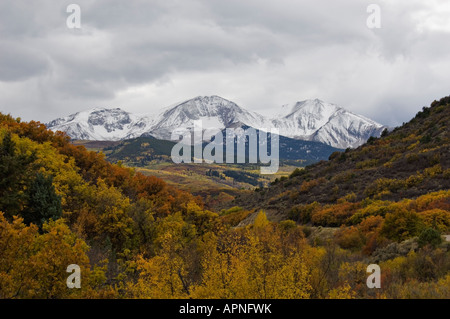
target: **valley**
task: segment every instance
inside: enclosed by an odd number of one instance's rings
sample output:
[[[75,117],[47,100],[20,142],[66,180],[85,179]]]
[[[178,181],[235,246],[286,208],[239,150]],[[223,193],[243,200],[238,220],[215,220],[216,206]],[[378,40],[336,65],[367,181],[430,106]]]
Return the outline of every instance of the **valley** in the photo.
[[[367,310],[393,314],[384,305],[418,314],[423,302],[398,302],[398,308],[390,299],[443,299],[427,309],[445,315],[450,294],[450,58],[447,47],[450,42],[450,1],[383,1],[377,5],[358,1],[82,1],[70,4],[59,1],[0,1],[0,304],[4,313],[20,314],[44,304],[46,312],[64,315],[68,309],[105,318],[105,309],[117,318],[119,309],[129,315],[141,306],[145,315],[174,317],[266,314],[275,318],[325,313],[364,316]],[[105,299],[99,307],[81,308],[97,299]],[[32,301],[32,307],[17,306]]]
[[[9,115],[0,114],[0,276],[0,298],[186,298],[324,299],[347,298],[379,299],[392,298],[450,298],[450,243],[446,241],[450,232],[450,97],[444,97],[418,112],[414,118],[391,131],[384,130],[379,137],[370,137],[364,145],[343,150],[318,142],[287,138],[280,154],[281,167],[276,175],[259,175],[259,165],[172,163],[170,155],[174,142],[147,136],[110,141],[74,140],[64,133],[51,131],[39,122],[24,122]],[[70,291],[65,285],[67,265],[77,264],[84,278],[80,289]],[[368,265],[377,264],[382,273],[380,290],[365,286]]]
[[[192,164],[187,163],[175,164],[170,158],[170,147],[174,144],[171,142],[161,142],[163,146],[168,143],[168,147],[157,145],[162,141],[148,138],[140,138],[140,148],[134,149],[136,141],[73,141],[73,145],[81,145],[94,152],[102,152],[108,160],[130,167],[145,175],[155,176],[162,179],[169,184],[203,198],[208,209],[215,209],[218,205],[224,207],[239,194],[261,188],[268,187],[270,183],[290,174],[296,169],[304,165],[305,161],[286,160],[282,162],[276,174],[264,175],[260,173],[259,165],[241,164],[218,164],[214,163]]]

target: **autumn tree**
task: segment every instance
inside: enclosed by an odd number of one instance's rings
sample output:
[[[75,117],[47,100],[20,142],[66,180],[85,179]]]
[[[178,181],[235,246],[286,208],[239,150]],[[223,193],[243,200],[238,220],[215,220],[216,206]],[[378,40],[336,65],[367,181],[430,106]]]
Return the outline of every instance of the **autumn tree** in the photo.
[[[62,220],[52,221],[43,225],[43,233],[39,234],[37,225],[26,226],[21,218],[15,217],[11,223],[7,221],[2,213],[0,213],[0,249],[1,253],[0,264],[0,298],[65,298],[83,293],[80,291],[67,289],[66,280],[69,274],[65,271],[70,264],[76,264],[81,267],[82,275],[82,290],[87,289],[89,285],[90,269],[89,260],[86,254],[88,248],[85,242],[76,237]]]
[[[417,213],[413,211],[403,208],[399,208],[398,210],[392,213],[387,214],[382,228],[381,233],[388,238],[394,240],[398,242],[409,238],[418,235],[421,227],[421,222],[419,217]]]

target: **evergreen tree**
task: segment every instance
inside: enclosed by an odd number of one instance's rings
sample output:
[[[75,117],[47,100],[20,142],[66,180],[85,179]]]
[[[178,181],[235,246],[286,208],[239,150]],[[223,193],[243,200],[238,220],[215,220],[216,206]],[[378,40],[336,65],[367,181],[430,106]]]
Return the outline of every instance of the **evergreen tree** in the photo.
[[[37,173],[35,178],[27,191],[28,197],[28,204],[26,209],[22,213],[22,215],[26,224],[30,224],[32,223],[42,228],[43,223],[51,219],[55,220],[61,217],[62,211],[61,202],[61,198],[55,193],[55,189],[52,183],[54,178],[51,176],[47,177],[41,173]]]
[[[25,204],[26,196],[24,192],[31,178],[32,169],[30,165],[36,158],[34,152],[31,156],[21,155],[16,153],[16,147],[9,131],[4,137],[0,146],[0,211],[5,212],[6,216],[10,216],[17,215],[21,210]]]
[[[441,234],[438,230],[431,228],[427,228],[423,230],[419,236],[418,241],[420,247],[422,247],[426,245],[431,245],[434,249],[442,243],[442,239]]]

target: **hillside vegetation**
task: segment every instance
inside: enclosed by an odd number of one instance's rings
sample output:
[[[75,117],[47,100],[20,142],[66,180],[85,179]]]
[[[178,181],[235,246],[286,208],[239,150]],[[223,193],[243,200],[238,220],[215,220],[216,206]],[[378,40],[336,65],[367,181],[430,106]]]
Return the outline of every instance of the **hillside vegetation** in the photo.
[[[202,199],[166,183],[160,178],[144,175],[122,165],[109,163],[103,154],[87,151],[84,147],[71,144],[67,136],[47,130],[44,125],[35,122],[25,123],[8,115],[0,115],[0,298],[386,298],[450,298],[449,249],[440,236],[449,231],[449,164],[448,151],[449,97],[425,109],[411,122],[379,139],[373,139],[363,147],[332,155],[330,160],[296,171],[288,178],[281,178],[270,187],[256,190],[251,196],[241,196],[234,207],[219,211],[205,209]],[[382,270],[382,289],[370,289],[365,285],[367,264],[377,262]],[[83,280],[81,289],[68,289],[66,267],[71,264],[80,265]],[[273,211],[279,212],[286,220],[279,222],[270,221]]]
[[[260,189],[251,196],[241,198],[241,203],[247,207],[262,207],[284,212],[287,217],[293,206],[298,206],[316,203],[322,205],[358,203],[365,206],[375,202],[396,202],[406,199],[412,199],[431,193],[450,189],[450,97],[432,103],[431,108],[424,107],[422,111],[418,113],[414,119],[389,133],[386,130],[381,138],[372,138],[364,145],[356,149],[348,149],[344,152],[336,152],[331,155],[329,160],[308,166],[304,169],[295,170],[291,175],[274,181],[270,188]]]

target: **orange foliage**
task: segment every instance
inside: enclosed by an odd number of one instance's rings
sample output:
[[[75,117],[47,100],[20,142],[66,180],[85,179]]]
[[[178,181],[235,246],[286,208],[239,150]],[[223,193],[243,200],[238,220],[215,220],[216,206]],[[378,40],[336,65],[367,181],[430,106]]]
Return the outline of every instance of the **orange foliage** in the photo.
[[[357,206],[357,204],[346,202],[335,204],[336,205],[327,206],[320,210],[312,214],[311,220],[314,225],[325,226],[339,226],[345,223],[347,219],[353,215]]]

